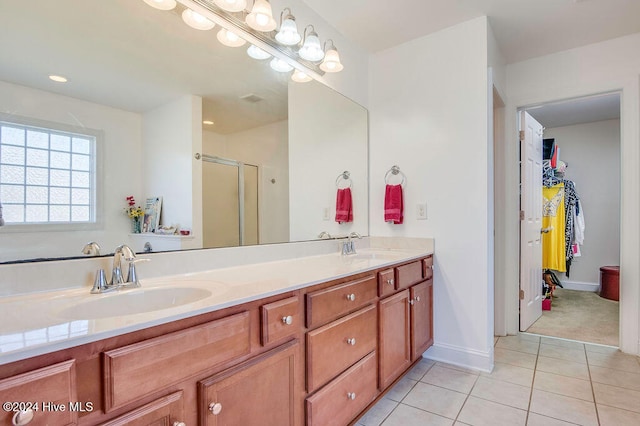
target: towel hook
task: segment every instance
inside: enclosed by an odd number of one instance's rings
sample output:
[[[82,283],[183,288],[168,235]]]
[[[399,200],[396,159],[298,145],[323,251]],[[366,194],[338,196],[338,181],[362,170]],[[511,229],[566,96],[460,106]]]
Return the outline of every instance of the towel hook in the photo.
[[[349,171],[345,171],[338,175],[338,176],[336,179],[336,187],[340,189],[339,182],[342,179],[346,181],[348,181],[348,188],[351,188],[352,186],[352,181],[350,177],[350,173]]]
[[[394,165],[386,172],[384,180],[386,184],[389,184],[389,179],[391,176],[389,175],[395,176],[399,174],[401,175],[402,179],[400,185],[404,184],[406,180],[406,177],[404,173],[400,170],[399,166],[395,165]]]

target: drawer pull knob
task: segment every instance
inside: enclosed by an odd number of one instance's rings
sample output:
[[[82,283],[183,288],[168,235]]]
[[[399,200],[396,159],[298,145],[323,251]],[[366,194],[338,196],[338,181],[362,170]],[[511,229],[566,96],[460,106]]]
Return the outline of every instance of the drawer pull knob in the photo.
[[[289,316],[284,316],[282,319],[283,324],[287,325],[291,325],[293,322],[293,318],[290,314]]]
[[[212,414],[217,415],[222,411],[222,404],[218,403],[210,403],[209,408]]]
[[[415,300],[411,299],[410,299],[408,303],[411,305],[414,305],[415,304]]]
[[[355,301],[356,297],[354,293],[346,295],[346,299],[350,301]]]
[[[348,338],[347,340],[347,344],[352,345],[350,346],[354,346],[356,343],[356,339],[354,338]]]
[[[355,400],[356,396],[356,394],[352,392],[348,392],[350,393],[347,393],[347,398],[350,400]]]
[[[26,425],[32,421],[34,416],[34,412],[31,408],[26,410],[22,410],[15,413],[12,420],[12,424],[15,426],[21,426]]]
[[[394,279],[387,279],[387,284],[388,284],[393,286],[394,284]]]
[[[177,421],[173,423],[173,426],[186,426],[186,423]]]
[[[420,296],[417,296],[414,298],[416,302],[419,302],[420,300]]]

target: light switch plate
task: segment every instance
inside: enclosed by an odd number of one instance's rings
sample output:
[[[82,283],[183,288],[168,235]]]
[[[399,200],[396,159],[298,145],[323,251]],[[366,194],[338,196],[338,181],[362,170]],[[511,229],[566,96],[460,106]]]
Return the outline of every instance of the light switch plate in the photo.
[[[326,207],[323,210],[323,220],[325,221],[329,221],[330,219],[330,208]]]
[[[427,218],[427,214],[426,203],[418,203],[416,206],[416,216],[418,220],[426,220]]]

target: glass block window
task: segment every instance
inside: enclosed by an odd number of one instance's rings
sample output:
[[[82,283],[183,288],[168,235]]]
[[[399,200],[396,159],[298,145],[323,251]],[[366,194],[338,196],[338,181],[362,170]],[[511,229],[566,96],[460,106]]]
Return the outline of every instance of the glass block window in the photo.
[[[59,224],[92,223],[96,221],[95,206],[96,192],[96,136],[69,132],[51,128],[38,127],[4,121],[0,121],[0,201],[3,207],[3,216],[6,224]]]

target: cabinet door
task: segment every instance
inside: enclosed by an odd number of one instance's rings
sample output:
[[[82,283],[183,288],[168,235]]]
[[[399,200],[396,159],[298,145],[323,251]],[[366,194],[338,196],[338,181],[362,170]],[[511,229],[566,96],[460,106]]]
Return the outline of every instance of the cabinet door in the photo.
[[[432,302],[433,288],[433,280],[431,279],[414,286],[410,288],[411,320],[411,339],[412,361],[420,357],[433,342]]]
[[[276,425],[281,426],[294,425],[302,401],[298,401],[296,395],[300,393],[295,377],[297,357],[299,350],[298,341],[294,340],[238,366],[204,380],[198,383],[199,399],[199,424],[210,426],[255,426]]]
[[[154,401],[101,425],[104,426],[164,426],[181,425],[183,418],[183,408],[184,400],[182,391],[178,391]]]
[[[387,298],[380,301],[379,314],[379,329],[380,333],[379,352],[379,365],[380,369],[379,380],[380,389],[384,389],[411,365],[410,338],[410,321],[409,298],[409,290],[405,290],[395,295]]]

